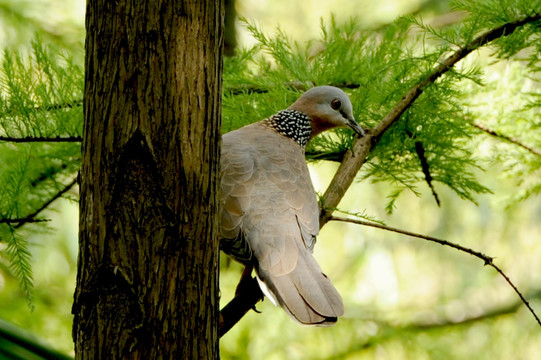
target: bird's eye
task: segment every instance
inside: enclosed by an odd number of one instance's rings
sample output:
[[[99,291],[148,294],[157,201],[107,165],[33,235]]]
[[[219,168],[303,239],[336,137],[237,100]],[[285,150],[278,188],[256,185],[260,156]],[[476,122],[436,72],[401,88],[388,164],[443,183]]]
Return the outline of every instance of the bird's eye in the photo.
[[[331,105],[332,109],[337,110],[339,110],[341,107],[341,101],[337,99],[333,99],[335,100],[332,100]]]

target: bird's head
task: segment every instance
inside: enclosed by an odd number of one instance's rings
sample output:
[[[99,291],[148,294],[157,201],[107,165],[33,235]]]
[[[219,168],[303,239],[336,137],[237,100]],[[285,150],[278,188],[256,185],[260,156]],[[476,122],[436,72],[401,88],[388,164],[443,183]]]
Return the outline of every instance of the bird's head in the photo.
[[[311,138],[324,131],[336,127],[343,127],[347,126],[354,130],[360,136],[364,136],[364,131],[354,119],[351,101],[345,92],[333,86],[321,86],[312,88],[306,92],[288,108],[309,115],[312,121],[312,129]]]

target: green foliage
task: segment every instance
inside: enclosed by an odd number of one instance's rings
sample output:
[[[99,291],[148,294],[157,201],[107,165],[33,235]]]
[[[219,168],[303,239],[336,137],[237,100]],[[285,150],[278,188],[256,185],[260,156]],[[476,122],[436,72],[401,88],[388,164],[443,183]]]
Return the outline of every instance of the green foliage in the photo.
[[[352,100],[356,117],[365,126],[373,126],[382,119],[411,87],[426,77],[438,63],[458,46],[465,47],[477,36],[494,27],[522,19],[536,13],[529,7],[509,12],[509,4],[500,4],[499,10],[486,2],[457,3],[455,8],[472,12],[466,20],[448,28],[435,29],[412,17],[402,18],[376,33],[367,33],[353,20],[339,25],[332,17],[329,25],[322,22],[322,38],[302,45],[288,38],[279,28],[274,36],[269,36],[245,19],[245,25],[257,42],[254,47],[239,52],[239,56],[226,62],[224,110],[224,129],[228,130],[265,117],[287,106],[298,96],[299,91],[315,85],[330,84],[346,88]],[[476,194],[491,192],[486,186],[479,182],[474,174],[484,163],[473,154],[472,139],[479,131],[470,125],[474,119],[465,110],[463,87],[465,83],[483,84],[483,73],[476,64],[460,65],[429,86],[393,127],[385,133],[371,153],[361,178],[393,184],[395,188],[389,195],[387,208],[390,213],[398,196],[406,189],[416,194],[425,181],[421,162],[426,160],[433,181],[448,186],[461,198],[474,202]],[[348,130],[320,136],[307,147],[307,160],[325,159],[339,161],[354,139]],[[499,40],[496,44],[496,58],[506,58],[538,42],[539,27],[531,23],[512,34],[513,40]],[[421,159],[417,151],[417,146],[423,146],[426,159]],[[531,55],[529,67],[539,63]],[[421,30],[412,35],[412,26]],[[241,96],[233,95],[238,91],[242,92]],[[489,4],[492,10],[485,11]]]
[[[52,137],[80,135],[82,130],[82,96],[84,76],[81,66],[73,61],[73,57],[56,50],[51,46],[45,46],[37,39],[32,45],[32,57],[24,57],[19,53],[13,53],[7,50],[4,53],[1,69],[0,118],[0,130],[3,136],[18,138],[27,137]]]
[[[499,27],[499,26],[538,14],[541,8],[541,1],[537,0],[526,1],[516,0],[500,0],[496,1],[486,0],[476,0],[472,1],[464,0],[453,0],[451,4],[454,9],[462,11],[466,11],[469,15],[468,19],[464,23],[466,27],[471,27],[475,30]]]
[[[2,239],[6,239],[7,246],[5,251],[7,254],[11,262],[11,268],[29,302],[31,308],[33,307],[32,300],[33,295],[32,293],[33,287],[32,270],[31,272],[30,260],[31,256],[29,251],[27,242],[24,237],[17,233],[13,227],[6,229],[3,226],[0,230],[0,235]]]
[[[321,21],[321,38],[302,45],[292,40],[280,28],[272,37],[264,33],[255,25],[245,20],[245,25],[257,42],[252,48],[239,50],[237,56],[226,59],[224,69],[223,125],[225,132],[266,117],[286,107],[296,99],[301,91],[316,85],[331,84],[346,89],[351,97],[357,121],[369,128],[378,123],[411,87],[426,77],[437,63],[459,46],[465,46],[486,30],[533,15],[538,7],[524,6],[515,1],[499,2],[498,7],[488,1],[464,2],[457,1],[454,8],[469,12],[470,16],[456,25],[436,30],[418,18],[402,18],[376,32],[366,32],[355,19],[339,25],[333,16],[329,22]],[[387,210],[391,212],[398,197],[407,189],[416,195],[426,179],[421,164],[426,163],[433,181],[448,186],[460,197],[475,202],[475,194],[489,192],[488,188],[478,181],[474,174],[482,164],[473,153],[472,138],[479,132],[470,125],[475,119],[465,111],[464,83],[483,84],[483,75],[477,65],[458,66],[429,86],[393,127],[381,137],[371,153],[360,178],[393,184],[394,188],[388,196]],[[9,138],[47,138],[80,136],[82,129],[82,105],[83,71],[73,58],[35,41],[31,57],[24,58],[19,54],[6,51],[3,58],[0,100],[0,135]],[[0,216],[7,219],[20,218],[32,213],[42,202],[60,190],[67,179],[76,172],[80,161],[78,144],[48,143],[15,144],[2,142],[2,156],[7,165],[0,175],[6,191],[1,203]],[[339,161],[354,139],[351,130],[339,130],[334,133],[321,135],[307,147],[307,160],[325,159]],[[496,58],[508,58],[527,48],[539,49],[539,27],[529,23],[511,35],[496,41]],[[527,64],[534,74],[539,68],[539,51],[529,51]],[[533,103],[525,104],[538,116],[531,126],[539,122],[538,95]],[[524,196],[536,192],[541,185],[536,181],[524,192]],[[526,172],[537,171],[539,160],[534,158]],[[420,158],[418,146],[423,147],[425,159]],[[512,118],[506,122],[513,128]]]
[[[471,124],[481,124],[536,149],[541,149],[541,95],[539,86],[541,44],[539,20],[520,27],[513,34],[499,38],[485,50],[472,54],[425,89],[420,97],[375,144],[358,178],[371,181],[376,188],[384,182],[388,201],[385,208],[389,214],[411,195],[429,197],[423,165],[427,165],[436,191],[449,200],[448,189],[460,198],[476,203],[480,194],[489,193],[492,183],[483,169],[497,163],[501,170],[497,175],[511,179],[517,191],[510,191],[515,201],[541,193],[541,158],[511,142],[487,135]],[[374,127],[414,85],[423,80],[445,58],[487,31],[540,13],[541,1],[497,0],[474,1],[455,1],[453,7],[461,12],[457,22],[451,26],[439,27],[418,17],[404,17],[376,30],[365,29],[354,19],[340,24],[334,17],[321,21],[321,36],[307,43],[298,43],[280,29],[270,36],[252,22],[244,20],[244,25],[256,41],[256,45],[238,50],[235,57],[224,59],[223,128],[225,132],[264,118],[288,106],[307,88],[317,85],[341,86],[351,97],[356,118],[366,128]],[[21,289],[30,300],[33,292],[30,252],[37,245],[32,234],[46,230],[47,223],[27,224],[21,218],[44,219],[39,210],[63,191],[76,175],[81,161],[79,143],[57,142],[56,137],[79,139],[82,133],[83,68],[71,55],[35,40],[29,57],[12,51],[4,52],[0,72],[0,183],[2,190],[0,201],[0,235],[0,270],[19,282]],[[368,311],[358,318],[369,321],[358,327],[357,313],[347,321],[358,333],[343,333],[339,345],[325,343],[324,335],[319,335],[332,354],[341,349],[365,354],[392,337],[393,332],[408,333],[409,329],[398,329],[378,322],[387,312]],[[308,161],[329,160],[339,162],[355,140],[350,130],[340,129],[319,136],[305,149]],[[351,300],[358,283],[351,269],[370,260],[364,247],[348,257],[347,247],[333,246],[333,256],[344,258],[342,288],[353,290],[343,298]],[[427,337],[410,335],[420,345],[404,348],[390,340],[407,357],[418,358],[419,348],[427,348]],[[412,288],[413,280],[432,270],[426,258],[416,254],[419,271],[409,279],[400,279]],[[248,349],[251,331],[239,327],[241,343],[230,353],[240,354],[239,349]],[[376,217],[356,208],[347,214],[375,221]],[[440,226],[452,226],[450,221],[462,208],[443,215]],[[495,67],[507,76],[503,79],[491,77],[489,71]],[[234,288],[236,279],[226,279],[227,288]],[[27,142],[36,138],[50,138],[49,142]],[[262,344],[277,352],[280,345]],[[436,350],[428,348],[427,353],[440,357]],[[9,141],[30,138],[24,143]],[[311,354],[323,358],[325,354]]]
[[[0,72],[0,136],[4,139],[0,143],[0,182],[2,189],[2,196],[0,200],[0,218],[7,221],[0,224],[0,241],[8,245],[1,253],[6,255],[11,263],[11,269],[19,280],[22,288],[30,300],[32,289],[32,275],[27,241],[19,233],[18,228],[27,221],[33,221],[36,211],[62,190],[75,175],[80,165],[80,145],[76,143],[38,142],[15,143],[8,140],[15,140],[27,138],[31,140],[64,137],[79,137],[82,130],[82,104],[83,72],[81,67],[69,56],[36,40],[32,48],[32,56],[24,57],[20,54],[5,51]]]

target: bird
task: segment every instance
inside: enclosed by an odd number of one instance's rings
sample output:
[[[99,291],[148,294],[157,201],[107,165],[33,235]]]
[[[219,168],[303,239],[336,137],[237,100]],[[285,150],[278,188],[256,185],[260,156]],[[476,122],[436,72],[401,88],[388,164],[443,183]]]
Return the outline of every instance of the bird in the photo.
[[[223,135],[220,165],[219,218],[220,248],[231,257],[247,267],[249,276],[254,268],[257,280],[263,293],[274,305],[281,306],[290,317],[303,325],[329,326],[335,324],[344,311],[342,298],[312,254],[319,230],[319,208],[316,193],[312,184],[304,155],[305,146],[313,137],[326,130],[338,127],[349,127],[362,137],[365,132],[355,120],[351,102],[347,94],[339,88],[330,86],[317,86],[308,90],[286,109],[282,110],[267,118]]]

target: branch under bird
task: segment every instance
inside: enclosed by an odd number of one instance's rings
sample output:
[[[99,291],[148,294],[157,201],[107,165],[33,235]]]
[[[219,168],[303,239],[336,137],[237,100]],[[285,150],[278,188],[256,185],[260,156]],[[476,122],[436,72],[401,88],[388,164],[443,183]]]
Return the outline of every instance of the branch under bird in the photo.
[[[329,86],[311,88],[289,107],[263,120],[223,135],[221,162],[220,208],[219,212],[221,245],[222,250],[249,268],[254,267],[262,291],[275,305],[279,305],[294,319],[302,324],[325,326],[334,324],[344,311],[341,296],[321,269],[312,254],[319,228],[319,207],[304,156],[304,148],[313,137],[322,132],[337,127],[351,127],[360,137],[365,134],[354,118],[351,101],[341,89]]]

